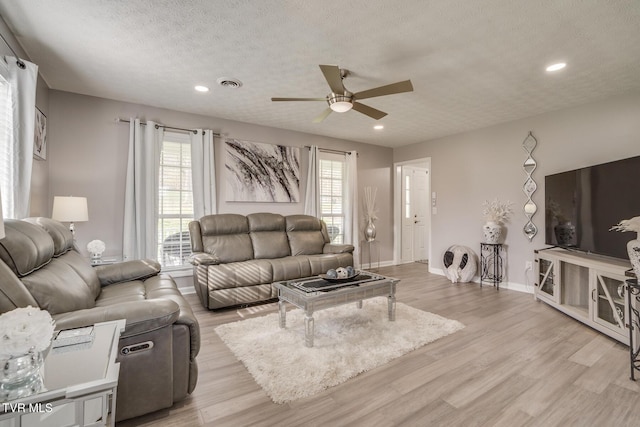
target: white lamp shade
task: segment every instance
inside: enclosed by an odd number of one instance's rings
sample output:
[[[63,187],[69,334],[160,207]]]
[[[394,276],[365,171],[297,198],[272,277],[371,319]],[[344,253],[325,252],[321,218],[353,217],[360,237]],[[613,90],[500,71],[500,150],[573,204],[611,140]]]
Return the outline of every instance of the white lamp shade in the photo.
[[[52,218],[53,219],[63,222],[75,222],[88,221],[88,210],[86,197],[56,196],[54,197]]]

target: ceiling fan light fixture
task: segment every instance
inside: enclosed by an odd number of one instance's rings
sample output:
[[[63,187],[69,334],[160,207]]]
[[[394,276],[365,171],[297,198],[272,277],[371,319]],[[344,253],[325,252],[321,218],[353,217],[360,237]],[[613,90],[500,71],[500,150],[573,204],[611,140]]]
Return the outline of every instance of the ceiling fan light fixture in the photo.
[[[339,95],[332,93],[327,99],[327,100],[332,111],[340,113],[346,112],[352,109],[353,105],[352,102],[352,98],[351,94],[347,92],[343,95]]]

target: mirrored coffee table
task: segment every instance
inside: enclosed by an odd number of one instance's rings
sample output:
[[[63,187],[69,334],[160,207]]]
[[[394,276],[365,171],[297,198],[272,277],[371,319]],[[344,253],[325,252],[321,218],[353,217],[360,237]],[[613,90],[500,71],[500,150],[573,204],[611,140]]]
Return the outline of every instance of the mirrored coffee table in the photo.
[[[119,338],[126,325],[126,320],[119,320],[94,324],[91,341],[56,347],[56,341],[46,357],[42,370],[43,388],[40,392],[19,399],[0,402],[0,427],[65,426],[77,426],[98,427],[115,425],[115,409],[119,370],[117,359]]]
[[[279,306],[279,324],[281,328],[286,328],[286,310],[285,303],[287,302],[305,311],[305,345],[313,348],[314,334],[314,322],[313,315],[315,311],[355,302],[357,308],[362,308],[362,300],[385,295],[388,299],[388,315],[390,321],[395,321],[395,297],[396,285],[400,280],[362,271],[358,276],[349,281],[343,282],[331,282],[316,276],[293,280],[273,283],[278,290]]]

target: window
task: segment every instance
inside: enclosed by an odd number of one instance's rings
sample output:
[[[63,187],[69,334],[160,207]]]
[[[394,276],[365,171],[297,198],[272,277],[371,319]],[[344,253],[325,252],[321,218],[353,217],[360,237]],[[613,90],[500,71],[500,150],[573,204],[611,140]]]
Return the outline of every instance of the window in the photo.
[[[328,233],[332,243],[338,243],[340,244],[344,242],[346,202],[345,193],[346,163],[345,156],[331,153],[319,152],[319,180],[320,218],[326,223]]]
[[[158,189],[158,212],[157,216],[158,226],[158,259],[163,267],[180,267],[187,263],[187,259],[191,253],[191,249],[188,225],[194,218],[191,164],[191,147],[188,135],[165,131],[160,158]]]

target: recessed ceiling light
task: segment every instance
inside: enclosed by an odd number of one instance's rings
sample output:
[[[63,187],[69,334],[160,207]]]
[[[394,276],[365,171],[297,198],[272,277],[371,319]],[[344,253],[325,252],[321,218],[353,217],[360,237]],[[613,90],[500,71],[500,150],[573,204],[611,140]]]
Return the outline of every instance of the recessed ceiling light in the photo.
[[[376,130],[380,130],[384,129],[384,125],[378,124],[379,125],[375,125],[374,128]]]
[[[548,66],[546,69],[547,72],[551,72],[558,71],[566,67],[567,64],[563,62],[559,62]]]
[[[202,92],[208,92],[209,90],[209,88],[205,86],[199,85],[197,85],[193,88],[197,91]]]

